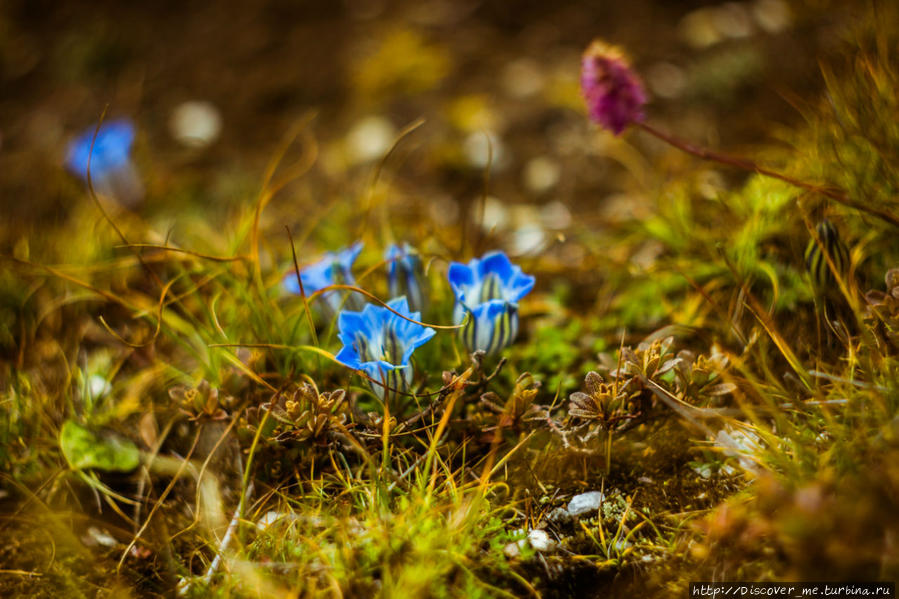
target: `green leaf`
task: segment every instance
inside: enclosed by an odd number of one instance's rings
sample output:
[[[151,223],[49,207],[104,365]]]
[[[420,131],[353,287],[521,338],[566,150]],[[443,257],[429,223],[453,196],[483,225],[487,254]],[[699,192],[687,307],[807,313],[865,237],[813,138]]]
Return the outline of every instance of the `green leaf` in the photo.
[[[101,470],[125,472],[133,470],[140,464],[140,454],[136,445],[129,440],[109,435],[100,435],[71,420],[64,423],[60,432],[60,448],[70,465],[75,469],[79,470],[92,468]]]

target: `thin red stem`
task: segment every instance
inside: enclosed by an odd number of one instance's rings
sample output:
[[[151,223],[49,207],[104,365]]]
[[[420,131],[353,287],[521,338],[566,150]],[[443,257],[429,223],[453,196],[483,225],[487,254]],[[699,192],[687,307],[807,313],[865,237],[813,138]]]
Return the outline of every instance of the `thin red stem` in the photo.
[[[881,209],[864,204],[850,198],[846,192],[816,185],[794,178],[762,166],[751,160],[719,153],[703,148],[695,146],[661,131],[645,123],[636,123],[641,129],[668,144],[680,150],[704,160],[712,161],[780,180],[795,186],[815,193],[819,193],[841,204],[861,211],[876,217],[894,226],[899,228],[899,218],[892,214]]]

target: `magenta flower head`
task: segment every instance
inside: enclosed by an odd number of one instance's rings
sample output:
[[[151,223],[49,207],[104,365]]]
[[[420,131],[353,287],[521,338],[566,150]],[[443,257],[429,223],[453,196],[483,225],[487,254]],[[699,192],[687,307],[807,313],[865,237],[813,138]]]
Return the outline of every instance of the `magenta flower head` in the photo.
[[[591,119],[618,136],[630,123],[642,121],[644,117],[642,108],[646,101],[646,96],[641,82],[631,68],[625,56],[620,50],[595,39],[585,51],[582,59],[581,88]]]

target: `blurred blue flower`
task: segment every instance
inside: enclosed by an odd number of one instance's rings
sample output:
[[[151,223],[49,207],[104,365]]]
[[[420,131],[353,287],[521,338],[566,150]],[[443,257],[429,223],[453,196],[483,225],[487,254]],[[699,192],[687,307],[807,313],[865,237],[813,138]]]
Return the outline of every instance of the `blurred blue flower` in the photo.
[[[419,253],[406,242],[401,247],[393,244],[388,247],[384,258],[389,262],[389,271],[388,280],[390,297],[406,296],[411,310],[423,311],[427,302],[427,283]]]
[[[338,318],[339,338],[344,346],[336,356],[337,361],[352,369],[364,371],[370,378],[381,382],[386,388],[376,383],[370,383],[375,393],[382,399],[396,397],[397,392],[406,392],[411,385],[413,372],[410,360],[413,351],[436,335],[433,329],[404,319],[384,307],[369,304],[360,312],[342,311]],[[419,321],[420,313],[410,311],[406,297],[402,296],[388,301],[387,306],[408,318]]]
[[[128,205],[132,205],[140,201],[143,195],[143,188],[130,157],[131,148],[135,137],[135,129],[133,123],[125,118],[103,122],[97,130],[96,124],[85,130],[69,144],[64,166],[73,174],[86,182],[89,165],[92,184],[99,193],[111,196]]]
[[[467,264],[451,263],[448,273],[449,281],[456,298],[454,320],[456,324],[462,323],[467,313],[471,315],[461,332],[462,339],[469,351],[483,350],[490,356],[512,343],[517,335],[519,326],[518,301],[532,290],[535,283],[535,277],[523,273],[520,267],[512,265],[508,258],[503,252],[495,251],[485,254],[481,259],[473,259]]]
[[[304,292],[308,296],[321,289],[335,284],[348,285],[355,285],[355,280],[352,273],[352,266],[363,247],[363,242],[357,242],[348,248],[335,252],[328,252],[323,259],[302,269],[300,275]],[[350,295],[346,298],[346,305],[351,308],[361,307],[362,301],[354,292],[330,291],[323,294],[322,297],[332,312],[337,315],[344,303],[344,296]],[[292,272],[284,278],[284,286],[289,293],[301,294],[300,286],[296,278],[296,274]]]
[[[97,132],[95,124],[87,129],[70,143],[65,163],[66,167],[70,172],[86,181],[89,161],[90,165],[91,177],[95,179],[105,178],[110,172],[123,167],[130,161],[130,152],[135,136],[135,130],[133,125],[129,120],[123,119],[104,122]],[[95,142],[94,137],[95,130],[97,133]]]

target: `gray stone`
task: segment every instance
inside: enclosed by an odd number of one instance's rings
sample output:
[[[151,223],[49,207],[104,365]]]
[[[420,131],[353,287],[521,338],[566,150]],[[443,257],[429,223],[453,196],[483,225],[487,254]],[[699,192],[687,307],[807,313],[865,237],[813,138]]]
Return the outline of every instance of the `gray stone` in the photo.
[[[602,492],[598,491],[591,491],[574,496],[569,503],[567,510],[571,515],[577,517],[598,510],[603,500],[604,496]]]
[[[547,532],[541,529],[533,529],[528,534],[528,542],[537,552],[548,552],[555,548],[555,541],[551,539]]]

